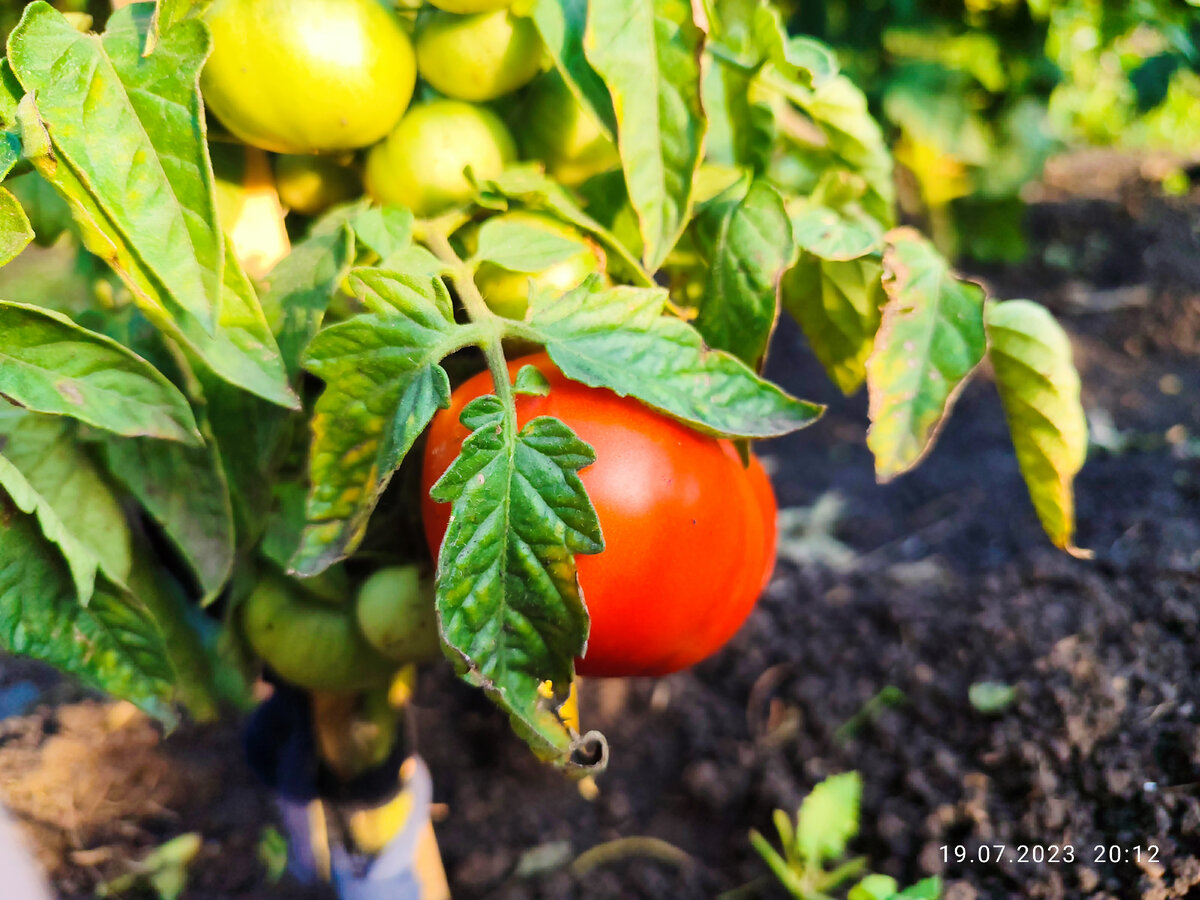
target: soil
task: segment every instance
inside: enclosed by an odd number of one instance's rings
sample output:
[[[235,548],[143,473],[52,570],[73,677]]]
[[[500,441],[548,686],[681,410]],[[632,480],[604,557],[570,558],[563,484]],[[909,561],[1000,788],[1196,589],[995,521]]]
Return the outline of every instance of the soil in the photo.
[[[998,297],[1026,296],[1049,305],[1072,335],[1097,444],[1076,484],[1080,545],[1094,550],[1094,560],[1076,560],[1048,546],[1024,491],[993,386],[985,372],[963,393],[936,448],[920,469],[885,486],[876,485],[865,445],[865,397],[840,398],[808,354],[796,329],[780,326],[769,373],[795,393],[830,404],[817,426],[759,448],[772,467],[785,524],[778,572],[751,619],[725,651],[694,669],[662,680],[589,681],[582,696],[584,726],[606,732],[613,756],[594,794],[538,764],[486,700],[442,671],[426,674],[417,698],[419,740],[434,777],[439,839],[456,898],[701,898],[753,883],[744,896],[778,897],[746,836],[751,827],[770,834],[772,809],[790,810],[825,775],[854,768],[864,776],[862,829],[852,848],[903,882],[941,873],[948,898],[1171,898],[1200,893],[1200,190],[1189,199],[1161,199],[1133,173],[1100,196],[1073,182],[1079,169],[1051,167],[1027,221],[1035,257],[1019,266],[977,272]],[[269,799],[245,770],[236,727],[190,728],[166,738],[121,705],[102,704],[29,662],[0,660],[0,689],[28,680],[42,693],[35,710],[0,721],[0,792],[27,828],[62,897],[88,897],[97,882],[172,835],[197,830],[206,839],[186,899],[302,897],[296,884],[266,885],[254,848],[273,815]],[[988,844],[1073,847],[1071,862],[956,863],[939,848]],[[665,854],[661,844],[611,844],[601,865],[574,876],[565,864],[589,847],[631,836],[657,837],[687,854]],[[989,713],[972,706],[968,689],[980,681],[1015,687],[1012,704]]]

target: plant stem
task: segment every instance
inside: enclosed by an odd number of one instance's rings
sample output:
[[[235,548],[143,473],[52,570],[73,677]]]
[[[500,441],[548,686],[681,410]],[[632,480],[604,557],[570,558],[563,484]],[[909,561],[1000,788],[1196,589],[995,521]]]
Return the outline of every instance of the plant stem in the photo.
[[[424,227],[419,236],[438,259],[446,265],[448,274],[457,289],[460,298],[472,323],[482,326],[489,326],[478,342],[485,354],[497,396],[504,407],[507,433],[515,437],[517,430],[516,409],[501,340],[504,330],[503,321],[489,309],[474,280],[472,267],[456,253],[443,232],[435,227]]]
[[[825,891],[833,890],[846,880],[856,876],[865,870],[867,862],[866,857],[857,857],[850,860],[827,873],[820,881],[819,886],[820,890]]]

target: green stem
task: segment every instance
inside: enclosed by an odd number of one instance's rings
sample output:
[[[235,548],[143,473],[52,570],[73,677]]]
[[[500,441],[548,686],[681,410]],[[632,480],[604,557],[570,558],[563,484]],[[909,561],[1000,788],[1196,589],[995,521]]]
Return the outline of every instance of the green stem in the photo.
[[[493,380],[497,396],[503,404],[508,433],[515,436],[517,427],[515,403],[501,340],[505,329],[504,320],[489,309],[475,282],[472,266],[455,252],[446,236],[441,230],[427,223],[420,230],[420,238],[445,266],[472,323],[486,329],[476,344],[484,351]]]
[[[860,874],[865,870],[867,863],[866,857],[857,857],[841,865],[824,875],[819,882],[819,890],[824,891],[831,891],[847,880]]]

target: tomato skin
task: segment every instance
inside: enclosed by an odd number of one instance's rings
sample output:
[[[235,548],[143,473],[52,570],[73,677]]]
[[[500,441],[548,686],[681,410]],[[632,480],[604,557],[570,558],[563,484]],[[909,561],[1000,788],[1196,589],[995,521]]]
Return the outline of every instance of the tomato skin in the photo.
[[[497,315],[518,320],[524,319],[527,312],[530,280],[538,288],[563,293],[579,286],[590,275],[604,272],[606,260],[603,250],[577,230],[545,214],[523,210],[514,210],[494,217],[508,222],[523,224],[577,243],[578,252],[545,269],[530,273],[512,271],[486,261],[479,264],[475,274],[475,281],[488,307]],[[477,229],[469,226],[460,231],[464,247],[473,255],[477,245]]]
[[[415,57],[412,43],[397,18],[376,0],[214,0],[204,16],[213,34],[213,51],[203,70],[201,84],[207,106],[233,134],[246,143],[276,152],[296,154],[354,149],[374,143],[389,133],[407,107],[415,85]]]
[[[575,187],[594,175],[619,167],[621,163],[617,148],[576,98],[558,73],[553,71],[544,74],[531,84],[526,102],[521,112],[521,125],[517,130],[523,157],[543,160],[548,172],[564,184]]]
[[[375,651],[360,633],[352,610],[312,598],[298,584],[278,573],[267,572],[238,611],[243,634],[254,651],[285,681],[314,690],[351,691],[383,683],[397,666]]]
[[[275,185],[281,202],[288,210],[307,216],[316,216],[333,206],[353,199],[362,192],[361,178],[354,169],[329,156],[303,155],[280,155],[275,160]]]
[[[430,5],[446,12],[457,14],[468,14],[492,11],[498,9],[506,8],[511,5],[511,0],[429,0]]]
[[[744,469],[731,443],[697,433],[632,399],[567,380],[543,353],[510,362],[511,378],[523,365],[534,364],[545,374],[552,388],[545,397],[522,395],[516,399],[519,424],[544,414],[559,417],[596,450],[597,461],[579,473],[597,511],[607,547],[601,554],[576,556],[579,578],[592,621],[586,655],[576,663],[579,674],[595,676],[662,675],[692,665],[717,651],[737,630],[752,609],[774,558],[774,499],[760,465]],[[492,391],[491,375],[484,371],[455,390],[450,409],[438,412],[431,425],[424,455],[422,508],[427,540],[436,556],[448,525],[451,507],[428,498],[428,490],[457,456],[467,432],[457,419],[469,400]]]
[[[420,217],[430,216],[470,199],[476,190],[464,172],[469,167],[477,179],[484,180],[496,177],[516,156],[515,142],[506,126],[491,110],[460,101],[440,99],[416,106],[406,114],[392,133],[369,152],[366,165],[366,184],[368,192],[378,201],[404,206]]]
[[[470,15],[435,12],[419,21],[416,37],[416,54],[418,70],[427,82],[447,97],[474,102],[485,102],[508,94],[532,80],[540,70],[543,51],[540,36],[532,20],[501,10]]]

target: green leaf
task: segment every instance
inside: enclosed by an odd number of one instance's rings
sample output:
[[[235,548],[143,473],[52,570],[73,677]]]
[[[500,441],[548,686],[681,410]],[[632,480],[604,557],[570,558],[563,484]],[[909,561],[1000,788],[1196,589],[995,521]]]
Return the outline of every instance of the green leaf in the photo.
[[[130,701],[163,720],[174,721],[168,704],[174,676],[160,630],[143,604],[101,579],[86,608],[79,602],[71,574],[59,550],[42,533],[34,516],[25,513],[6,485],[0,489],[0,597],[0,645],[9,652],[39,659],[80,678],[87,684]]]
[[[847,395],[856,392],[866,378],[866,366],[880,322],[880,309],[886,300],[881,279],[882,267],[876,259],[864,258],[848,261],[830,261],[804,253],[794,267],[784,275],[781,290],[783,306],[801,326],[814,353],[836,385]]]
[[[267,322],[277,338],[279,350],[292,380],[300,373],[300,356],[320,327],[329,304],[353,264],[355,249],[354,235],[347,226],[332,231],[314,234],[299,244],[271,270],[265,281],[262,305]]]
[[[12,171],[14,166],[20,161],[23,155],[21,136],[13,130],[0,131],[0,181],[5,180]]]
[[[200,17],[210,4],[212,0],[156,0],[156,6],[153,17],[151,30],[146,39],[145,53],[152,53],[157,45],[160,35],[169,30],[173,25],[190,17]]]
[[[719,164],[747,166],[756,173],[761,172],[769,161],[775,132],[775,116],[768,97],[755,94],[755,77],[767,58],[767,47],[756,39],[756,22],[760,11],[766,9],[761,0],[727,0],[709,7],[714,17],[709,21],[710,40],[706,48],[713,57],[702,73],[702,99],[710,125],[705,143],[706,160]]]
[[[288,384],[285,364],[270,329],[252,283],[238,264],[230,247],[226,257],[224,286],[218,332],[212,339],[192,328],[185,336],[189,345],[219,377],[276,405],[290,409],[300,409],[300,402]]]
[[[905,889],[895,896],[894,900],[939,900],[942,894],[942,882],[939,877],[935,876],[925,879]]]
[[[517,432],[498,397],[489,395],[470,402],[460,419],[471,432],[459,456],[430,491],[434,500],[453,503],[453,511],[439,556],[437,571],[437,604],[442,636],[468,670],[468,676],[520,724],[522,733],[540,756],[566,760],[573,740],[570,730],[548,705],[541,686],[550,681],[560,706],[573,680],[573,660],[585,650],[588,622],[576,575],[575,554],[600,552],[604,547],[598,519],[577,472],[595,460],[594,452],[559,419],[537,417]]]
[[[121,507],[89,457],[75,441],[70,423],[63,420],[20,413],[0,419],[0,484],[22,512],[36,515],[45,537],[58,547],[66,561],[80,602],[86,606],[93,593],[97,573],[103,571],[115,584],[124,584],[131,567],[130,533]]]
[[[798,854],[807,866],[819,866],[843,856],[849,841],[859,832],[859,809],[862,785],[858,772],[847,772],[828,777],[816,786],[803,801],[798,812],[796,837]]]
[[[208,30],[198,21],[173,27],[150,57],[142,56],[150,10],[136,3],[113,14],[104,39],[81,33],[46,2],[30,3],[8,41],[9,59],[18,81],[35,99],[38,114],[49,134],[59,164],[73,168],[97,205],[134,248],[145,267],[179,305],[211,333],[217,321],[225,249],[217,223],[213,179],[208,161],[198,75],[209,50]]]
[[[520,369],[514,382],[514,393],[537,396],[547,396],[550,390],[550,384],[546,377],[535,365],[524,365]]]
[[[895,879],[885,875],[871,874],[864,878],[850,890],[847,896],[847,900],[892,900],[898,892],[899,886]]]
[[[776,126],[774,110],[764,97],[756,95],[754,74],[741,69],[715,63],[705,68],[702,77],[702,99],[708,118],[708,130],[705,143],[705,153],[707,161],[728,166],[745,166],[756,174],[763,172],[770,161]]]
[[[508,327],[546,346],[549,355],[567,377],[594,387],[606,387],[623,396],[630,395],[704,432],[720,436],[765,437],[781,435],[809,425],[821,414],[824,408],[792,397],[763,379],[734,356],[707,348],[698,331],[682,320],[662,314],[667,297],[665,290],[619,286],[601,289],[594,280],[560,297],[537,294],[531,296],[531,319],[525,323],[514,323]]]
[[[418,280],[374,269],[358,269],[350,276],[356,294],[363,294],[371,306],[382,312],[360,316],[321,331],[310,345],[304,359],[305,368],[325,382],[326,388],[317,402],[312,422],[311,479],[307,526],[291,567],[299,574],[312,576],[350,553],[362,539],[371,512],[395,470],[438,408],[449,406],[450,384],[440,360],[461,345],[465,330],[453,322],[448,294],[440,279]]]
[[[70,208],[47,181],[34,170],[17,177],[9,178],[5,185],[19,200],[33,229],[35,242],[42,247],[51,247],[71,224]]]
[[[987,714],[999,713],[1012,704],[1016,697],[1017,692],[1014,686],[1002,682],[990,681],[974,682],[969,686],[968,697],[970,704],[978,711]]]
[[[785,859],[774,849],[763,835],[756,830],[751,829],[749,836],[752,845],[784,888],[797,900],[804,900],[808,895],[808,887],[798,872],[793,870]]]
[[[214,599],[232,573],[235,545],[232,507],[228,485],[213,448],[208,446],[192,447],[151,439],[109,439],[103,442],[104,455],[109,470],[130,492],[160,526],[178,550],[199,582],[205,603]]]
[[[1068,336],[1044,307],[1029,301],[1017,300],[989,304],[985,314],[988,350],[1021,471],[1043,528],[1056,546],[1073,553],[1081,552],[1074,545],[1075,516],[1074,512],[1073,479],[1084,463],[1087,446],[1087,426],[1080,399],[1080,380],[1072,360],[1072,351]]]
[[[511,271],[529,273],[542,271],[579,253],[586,246],[579,240],[519,221],[497,217],[488,220],[479,229],[478,246],[472,258],[473,262],[487,261]]]
[[[647,269],[656,271],[681,236],[690,214],[693,178],[701,160],[706,124],[700,97],[700,51],[704,35],[693,21],[691,5],[687,0],[607,0],[590,4],[585,42],[586,56],[609,88],[616,114],[619,149],[631,202],[637,213],[644,242],[643,259]]]
[[[789,220],[780,194],[764,181],[754,181],[746,192],[725,192],[699,209],[695,222],[698,250],[710,266],[695,325],[710,347],[728,352],[756,368],[765,354],[778,312],[777,289],[780,277],[794,256]]]
[[[354,212],[347,222],[352,229],[357,240],[377,255],[381,260],[412,246],[414,218],[409,210],[397,206],[379,207],[372,206]]]
[[[131,539],[125,516],[111,486],[106,481],[83,445],[76,440],[76,426],[67,419],[14,411],[16,415],[0,417],[0,447],[6,459],[19,471],[28,485],[55,516],[94,562],[115,584],[125,585],[131,566]],[[60,546],[69,563],[75,562],[65,540]],[[91,583],[80,599],[86,604]]]
[[[0,394],[33,411],[72,417],[101,429],[130,437],[147,436],[187,443],[199,443],[199,432],[187,401],[175,386],[151,365],[111,339],[79,327],[61,314],[31,306],[0,301]]]
[[[865,209],[882,225],[888,226],[893,223],[895,198],[892,160],[879,125],[869,111],[865,95],[845,75],[837,75],[812,90],[796,84],[787,89],[787,96],[807,114],[821,134],[822,145],[811,150],[822,168],[841,166],[862,175],[868,186],[868,193],[863,202]]]
[[[0,187],[0,266],[6,265],[19,255],[34,238],[34,231],[25,212],[17,198],[6,188]]]
[[[139,243],[140,233],[130,233],[122,216],[111,216],[104,204],[139,206],[118,190],[114,197],[103,198],[91,182],[93,174],[59,159],[59,151],[30,94],[23,97],[16,113],[22,125],[25,146],[37,171],[66,200],[86,248],[107,262],[128,285],[139,308],[158,328],[192,352],[222,378],[279,405],[297,409],[300,403],[288,386],[285,369],[251,286],[219,231],[216,238],[222,247],[216,331],[179,302],[174,288],[157,273]],[[172,131],[168,151],[181,155],[165,168],[166,174],[187,183],[186,191],[195,194],[199,183],[211,184],[211,173],[193,169],[197,156],[206,168],[208,161],[201,118],[186,126],[186,134]],[[106,78],[99,82],[97,108],[121,107],[124,87]],[[164,84],[178,79],[170,56],[166,62],[146,62],[138,78],[158,79]],[[156,156],[138,156],[139,166],[127,173],[136,185],[142,168],[163,167]],[[205,48],[208,40],[203,24],[189,22],[186,28],[172,29],[173,37],[200,29]],[[153,121],[154,93],[148,89],[134,92],[149,109],[147,114]],[[127,46],[121,49],[120,58],[135,69],[142,58]],[[164,121],[183,127],[181,111],[173,107]],[[191,230],[199,230],[199,213],[195,211],[186,219]],[[196,115],[200,116],[199,92],[193,87]],[[27,7],[27,18],[33,9],[49,9],[43,2]],[[2,84],[11,93],[11,79],[5,76]],[[163,102],[171,107],[172,88]],[[46,27],[57,33],[53,20]],[[133,21],[144,23],[144,16]]]
[[[543,43],[568,87],[585,108],[591,111],[595,119],[611,139],[616,133],[616,122],[612,99],[605,84],[586,59],[584,48],[584,38],[588,13],[588,0],[534,0],[529,14],[538,28]]]
[[[816,39],[805,36],[786,37],[786,31],[775,29],[773,34],[785,36],[782,46],[775,43],[772,47],[772,53],[775,64],[785,71],[791,66],[806,74],[811,85],[818,89],[838,75],[839,69],[836,54],[829,46]],[[772,8],[771,12],[778,16],[777,12]]]
[[[616,262],[632,280],[648,286],[654,283],[626,246],[612,232],[582,210],[569,192],[539,169],[525,165],[509,168],[497,178],[484,183],[481,188],[485,201],[492,194],[504,200],[515,201],[530,208],[544,211],[594,237],[612,254],[611,262]]]
[[[890,232],[884,255],[883,283],[888,296],[873,352],[866,363],[871,425],[866,440],[875,457],[877,477],[885,482],[915,466],[931,448],[941,424],[964,382],[983,357],[986,346],[983,317],[984,290],[976,284],[956,279],[946,262],[927,240],[908,227]]]
[[[201,370],[197,375],[201,385],[206,411],[206,433],[211,432],[230,491],[240,549],[253,544],[265,527],[277,471],[294,427],[299,427],[300,417]]]
[[[793,205],[789,210],[793,237],[798,247],[822,259],[833,261],[850,261],[880,251],[883,233],[877,222],[865,216],[853,216],[825,206],[804,202]]]

